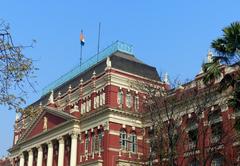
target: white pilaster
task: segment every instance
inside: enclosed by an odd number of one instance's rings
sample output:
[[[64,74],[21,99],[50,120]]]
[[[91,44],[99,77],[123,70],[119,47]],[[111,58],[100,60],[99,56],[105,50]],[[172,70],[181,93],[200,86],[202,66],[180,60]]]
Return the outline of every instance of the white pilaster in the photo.
[[[71,147],[70,162],[70,166],[76,166],[77,158],[77,142],[78,134],[74,132],[73,132],[71,136]]]
[[[58,166],[63,166],[64,162],[64,139],[61,137],[59,140],[59,145],[58,160]]]
[[[43,156],[43,151],[41,146],[39,146],[38,149],[37,163],[37,166],[42,166]]]
[[[20,162],[19,166],[24,166],[24,161],[25,163],[24,159],[24,155],[22,153],[20,156]]]
[[[28,151],[28,166],[33,166],[33,153],[32,149]]]
[[[53,146],[52,142],[49,142],[48,145],[48,151],[47,162],[47,166],[52,166],[53,160]]]

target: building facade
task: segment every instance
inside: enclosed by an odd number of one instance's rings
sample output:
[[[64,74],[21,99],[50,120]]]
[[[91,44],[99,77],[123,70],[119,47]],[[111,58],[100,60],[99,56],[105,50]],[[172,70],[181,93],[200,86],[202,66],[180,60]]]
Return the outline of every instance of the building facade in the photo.
[[[45,89],[42,97],[30,106],[38,112],[31,116],[24,114],[17,118],[15,124],[13,146],[9,149],[12,165],[17,166],[75,166],[79,165],[84,166],[132,166],[158,164],[157,160],[151,164],[148,160],[149,156],[151,152],[149,131],[152,124],[145,121],[144,116],[147,110],[144,109],[144,103],[147,98],[146,94],[138,88],[134,86],[134,82],[141,82],[152,83],[168,91],[169,87],[167,80],[161,81],[156,68],[148,65],[139,60],[133,55],[131,46],[121,42],[116,42],[98,55],[92,58],[80,67],[76,68],[66,75],[65,75]],[[234,125],[236,114],[227,106],[220,110],[219,115],[214,122],[223,122],[223,126],[231,121]],[[179,157],[176,164],[180,166],[180,160],[182,165],[189,165],[193,159],[190,160],[191,153],[186,148]],[[238,162],[237,147],[239,142],[233,141],[227,148],[232,160]],[[207,165],[218,165],[222,163],[222,158],[210,158]],[[188,112],[182,119],[186,118],[192,112]],[[208,113],[204,113],[204,118],[208,117]],[[222,147],[219,147],[219,155],[221,152]],[[205,123],[208,119],[201,121]]]

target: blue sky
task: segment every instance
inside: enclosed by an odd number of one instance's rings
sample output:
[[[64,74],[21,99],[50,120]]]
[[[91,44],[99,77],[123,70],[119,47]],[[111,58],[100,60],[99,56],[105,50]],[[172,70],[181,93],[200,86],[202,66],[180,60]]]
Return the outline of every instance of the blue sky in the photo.
[[[35,86],[38,92],[34,93],[30,90],[27,100],[28,104],[39,98],[41,94],[41,89],[49,83],[68,71],[79,62],[79,54],[80,50],[79,39],[79,35],[82,28],[84,32],[86,43],[83,50],[84,60],[93,55],[97,52],[97,44],[98,22],[102,23],[101,41],[100,48],[102,49],[117,40],[124,41],[133,45],[135,56],[148,64],[155,66],[160,73],[168,72],[172,79],[178,77],[182,80],[191,79],[200,71],[200,67],[210,47],[209,47],[212,40],[221,35],[221,29],[234,21],[240,20],[239,8],[240,4],[240,0],[203,0],[199,1],[185,0],[180,1],[176,0],[163,1],[157,0],[125,0],[117,1],[111,0],[92,1],[74,0],[70,1],[58,0],[38,0],[34,1],[28,0],[21,1],[17,0],[6,0],[1,2],[0,18],[3,19],[10,24],[14,40],[16,44],[30,44],[33,39],[38,40],[34,48],[29,48],[25,50],[25,54],[29,57],[33,58],[35,65],[40,69],[36,73],[37,78],[35,80],[39,83]],[[13,125],[15,117],[15,111],[9,111],[5,108],[1,106],[0,115],[0,157],[7,154],[6,150],[12,145],[13,135]]]

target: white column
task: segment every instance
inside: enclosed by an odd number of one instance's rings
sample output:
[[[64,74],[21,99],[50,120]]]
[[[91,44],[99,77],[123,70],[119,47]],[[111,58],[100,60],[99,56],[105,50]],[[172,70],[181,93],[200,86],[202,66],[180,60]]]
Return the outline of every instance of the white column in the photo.
[[[48,151],[47,162],[47,166],[52,166],[53,160],[53,146],[52,142],[49,142],[48,145]]]
[[[74,132],[73,134],[72,132],[71,139],[71,147],[70,162],[70,166],[76,166],[77,158],[77,142],[78,134]]]
[[[33,166],[33,153],[32,149],[28,151],[28,166]]]
[[[37,163],[37,166],[42,166],[43,156],[43,151],[41,146],[39,146],[38,149]]]
[[[59,139],[59,143],[58,156],[58,166],[63,166],[64,164],[64,139],[62,137]]]
[[[22,153],[20,156],[20,162],[19,166],[24,166],[24,161],[25,163],[24,159],[24,155]]]

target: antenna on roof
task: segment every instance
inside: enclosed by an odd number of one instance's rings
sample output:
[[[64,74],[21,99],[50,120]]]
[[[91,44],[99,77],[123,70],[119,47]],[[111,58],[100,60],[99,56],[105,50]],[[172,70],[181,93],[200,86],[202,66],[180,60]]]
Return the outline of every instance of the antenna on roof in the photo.
[[[98,41],[97,54],[97,63],[98,61],[98,56],[100,49],[100,42],[101,28],[101,22],[99,22],[98,33]]]

